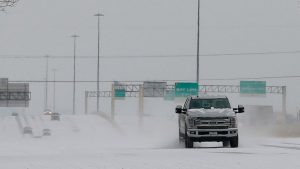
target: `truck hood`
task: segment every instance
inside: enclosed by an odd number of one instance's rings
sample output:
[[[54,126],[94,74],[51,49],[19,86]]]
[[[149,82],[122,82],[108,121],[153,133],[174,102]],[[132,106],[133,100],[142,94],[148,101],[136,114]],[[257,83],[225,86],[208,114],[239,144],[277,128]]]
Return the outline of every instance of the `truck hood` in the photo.
[[[236,113],[231,109],[192,109],[188,110],[187,114],[192,117],[235,117],[236,115]]]

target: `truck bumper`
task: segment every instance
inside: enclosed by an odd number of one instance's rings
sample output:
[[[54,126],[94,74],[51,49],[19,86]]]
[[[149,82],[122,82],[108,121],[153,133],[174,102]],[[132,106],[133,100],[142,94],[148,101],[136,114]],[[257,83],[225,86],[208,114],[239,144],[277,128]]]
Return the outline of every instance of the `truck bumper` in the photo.
[[[236,128],[232,128],[228,129],[188,129],[187,131],[187,135],[195,140],[204,141],[220,141],[229,140],[230,138],[238,136],[238,129]]]

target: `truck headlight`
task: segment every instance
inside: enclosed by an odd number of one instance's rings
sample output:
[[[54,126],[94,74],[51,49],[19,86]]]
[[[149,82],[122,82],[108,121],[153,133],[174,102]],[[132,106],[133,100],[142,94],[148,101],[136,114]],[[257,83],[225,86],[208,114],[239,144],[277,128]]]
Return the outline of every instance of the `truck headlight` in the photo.
[[[231,117],[229,118],[230,120],[230,128],[236,128],[237,126],[237,124],[236,117]]]
[[[195,126],[194,122],[194,118],[190,117],[188,119],[188,123],[191,128]]]

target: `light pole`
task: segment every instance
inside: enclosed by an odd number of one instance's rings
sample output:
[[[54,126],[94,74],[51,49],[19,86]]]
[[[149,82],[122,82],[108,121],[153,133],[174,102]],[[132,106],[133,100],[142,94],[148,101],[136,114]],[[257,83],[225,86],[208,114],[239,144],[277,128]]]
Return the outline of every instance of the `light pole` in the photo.
[[[196,82],[199,83],[199,56],[200,52],[199,48],[200,42],[200,0],[198,0],[198,23],[197,38],[197,75]]]
[[[74,74],[73,81],[73,115],[75,115],[76,114],[75,109],[76,93],[76,41],[79,36],[75,34],[71,36],[74,40],[74,60],[73,65],[74,71],[73,69]]]
[[[93,16],[97,16],[98,20],[98,48],[97,63],[97,112],[99,112],[99,89],[100,91],[99,83],[100,67],[100,17],[105,15],[102,15],[104,14],[98,13]]]
[[[53,70],[53,111],[56,112],[56,86],[55,81],[56,83],[56,73],[57,69],[53,69],[52,72]]]
[[[49,62],[48,64],[49,60],[49,55],[47,55],[45,56],[46,60],[46,69],[45,74],[46,78],[45,76],[46,83],[45,81],[45,103],[44,108],[45,110],[48,109],[48,66]]]

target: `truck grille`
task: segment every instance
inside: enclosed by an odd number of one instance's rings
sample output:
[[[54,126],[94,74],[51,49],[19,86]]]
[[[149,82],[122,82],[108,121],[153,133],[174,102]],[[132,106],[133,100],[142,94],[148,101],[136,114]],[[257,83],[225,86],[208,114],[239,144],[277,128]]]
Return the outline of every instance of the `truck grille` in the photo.
[[[228,126],[197,126],[197,129],[228,129]]]
[[[228,131],[218,131],[217,134],[220,135],[227,135],[228,133]],[[209,132],[198,132],[198,135],[208,135],[211,133]]]
[[[194,125],[197,126],[198,129],[228,129],[230,125],[230,119],[226,117],[221,117],[213,118],[203,117],[205,118],[200,117],[202,118],[196,118],[194,121]]]

